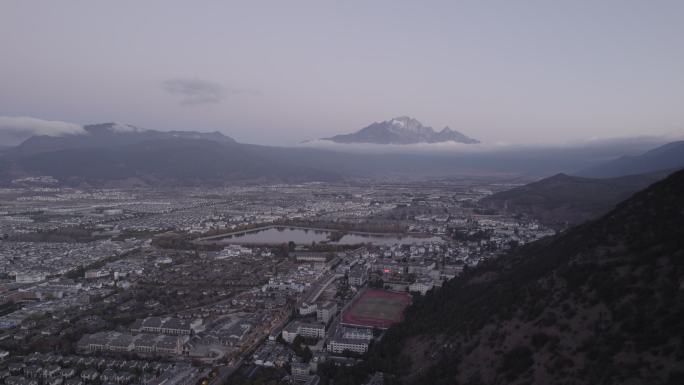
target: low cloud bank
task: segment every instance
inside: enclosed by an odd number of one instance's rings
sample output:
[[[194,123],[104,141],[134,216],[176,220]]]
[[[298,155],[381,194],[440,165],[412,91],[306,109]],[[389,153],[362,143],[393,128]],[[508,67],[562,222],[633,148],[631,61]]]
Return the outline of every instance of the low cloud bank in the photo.
[[[28,117],[16,117],[0,116],[0,142],[4,145],[14,145],[32,136],[39,135],[55,136],[72,135],[78,135],[87,133],[81,125],[60,121],[54,121]]]
[[[487,143],[467,144],[450,141],[437,143],[393,144],[349,143],[337,143],[330,140],[322,139],[306,141],[298,144],[297,147],[313,148],[340,152],[367,153],[420,154],[424,153],[435,154],[478,154],[534,151],[543,150],[604,149],[608,148],[619,149],[627,154],[635,152],[640,152],[676,140],[681,140],[684,136],[677,138],[670,135],[664,136],[651,136],[616,138],[596,138],[585,140],[562,142],[532,143],[528,144],[497,142],[499,143]]]

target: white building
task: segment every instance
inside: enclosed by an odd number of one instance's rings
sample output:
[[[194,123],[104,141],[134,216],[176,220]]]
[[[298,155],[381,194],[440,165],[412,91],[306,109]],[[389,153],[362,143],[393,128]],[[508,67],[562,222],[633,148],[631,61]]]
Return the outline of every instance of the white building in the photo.
[[[369,341],[338,338],[334,338],[328,343],[327,350],[332,353],[339,354],[343,353],[346,351],[362,354],[368,350],[369,345]]]
[[[300,323],[299,331],[297,332],[304,337],[315,338],[323,338],[325,335],[325,324],[320,323],[316,322],[316,323],[310,322],[312,323]]]
[[[369,341],[373,338],[373,334],[372,329],[363,327],[348,327],[344,326],[346,327],[341,327],[341,334],[343,338],[347,339],[362,340]]]
[[[337,311],[337,307],[336,303],[332,302],[327,302],[317,307],[317,321],[327,324],[331,318],[335,315]]]
[[[311,377],[310,372],[309,365],[304,363],[292,363],[291,368],[292,376],[295,381],[308,381]]]
[[[296,322],[292,322],[286,326],[282,331],[282,337],[284,341],[291,344],[298,335],[298,326]]]
[[[337,329],[334,337],[328,342],[327,349],[330,352],[336,354],[344,353],[346,351],[362,354],[366,352],[373,337],[371,329],[367,328],[341,327]]]
[[[17,272],[15,277],[16,283],[35,283],[43,281],[46,279],[46,274],[38,272]]]
[[[325,324],[320,323],[316,322],[312,322],[292,321],[283,329],[282,334],[283,340],[288,343],[292,343],[297,336],[300,335],[303,337],[312,338],[323,338],[325,335]]]
[[[302,315],[306,315],[313,314],[317,312],[317,304],[313,303],[314,304],[307,304],[305,301],[299,308],[299,313]]]
[[[93,279],[106,277],[110,275],[110,271],[105,269],[100,269],[96,270],[89,270],[85,272],[84,277],[86,279]]]
[[[348,276],[348,280],[350,285],[359,287],[364,285],[366,282],[368,277],[366,268],[364,266],[356,265],[350,271]]]
[[[435,282],[431,279],[425,278],[420,278],[422,279],[418,279],[413,283],[409,285],[409,291],[412,292],[418,292],[422,295],[425,295],[429,290],[433,288]]]

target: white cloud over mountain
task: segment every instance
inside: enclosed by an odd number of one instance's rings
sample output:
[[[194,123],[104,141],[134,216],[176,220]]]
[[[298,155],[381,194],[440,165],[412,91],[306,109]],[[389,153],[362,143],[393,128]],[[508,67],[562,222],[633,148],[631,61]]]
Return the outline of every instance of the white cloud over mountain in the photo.
[[[60,121],[45,120],[37,118],[21,116],[20,117],[0,116],[0,143],[7,145],[15,144],[31,136],[37,135],[60,136],[64,135],[85,134],[86,132],[82,125]]]

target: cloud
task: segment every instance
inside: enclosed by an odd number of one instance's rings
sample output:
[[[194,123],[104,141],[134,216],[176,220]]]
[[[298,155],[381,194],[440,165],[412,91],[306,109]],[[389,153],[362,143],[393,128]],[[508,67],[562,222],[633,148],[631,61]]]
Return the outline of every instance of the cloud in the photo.
[[[186,106],[191,106],[221,103],[228,95],[247,94],[258,94],[257,91],[247,89],[229,88],[215,82],[196,79],[186,79],[178,78],[164,81],[161,85],[163,90],[172,95],[180,97],[180,104]]]
[[[498,142],[493,143],[464,144],[451,141],[438,143],[395,144],[351,143],[339,143],[325,139],[310,140],[299,143],[295,146],[350,153],[395,154],[446,154],[451,155],[509,153],[521,153],[539,151],[577,151],[584,150],[603,151],[605,156],[620,156],[630,154],[638,154],[674,140],[680,140],[684,138],[674,134],[666,136],[650,136],[603,138],[565,142],[513,143]]]
[[[514,146],[502,143],[485,144],[487,143],[469,144],[459,143],[451,141],[435,143],[393,144],[353,143],[339,143],[326,139],[318,139],[301,142],[296,147],[307,147],[342,152],[367,153],[396,153],[398,154],[407,153],[476,153],[494,151],[513,148]]]
[[[0,116],[0,139],[3,144],[14,144],[34,135],[58,136],[83,134],[87,133],[82,126],[77,124],[59,121],[52,121],[29,117],[14,117]]]
[[[147,131],[147,129],[142,128],[138,127],[128,124],[114,122],[110,127],[110,130],[114,132],[120,133],[141,132]]]

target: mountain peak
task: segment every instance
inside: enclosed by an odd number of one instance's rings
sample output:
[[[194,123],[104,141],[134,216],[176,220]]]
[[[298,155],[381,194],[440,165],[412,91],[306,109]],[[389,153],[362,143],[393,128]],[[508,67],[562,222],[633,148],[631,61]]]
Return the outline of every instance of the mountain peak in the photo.
[[[408,128],[413,127],[422,126],[422,123],[415,119],[411,117],[407,116],[399,116],[401,117],[397,117],[390,120],[389,123],[395,126],[398,126]]]
[[[363,143],[386,144],[406,144],[451,142],[464,143],[478,143],[480,142],[448,127],[436,132],[432,127],[426,126],[416,119],[408,116],[401,116],[386,121],[376,122],[352,134],[337,135],[326,139],[339,143]]]

